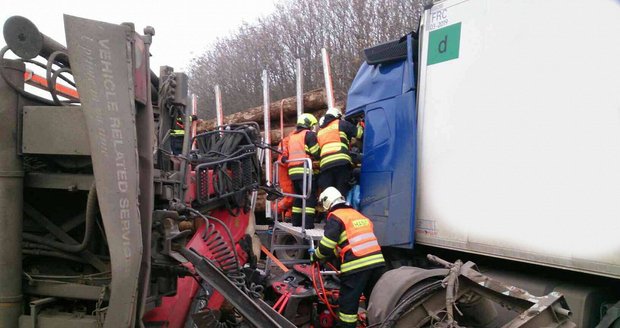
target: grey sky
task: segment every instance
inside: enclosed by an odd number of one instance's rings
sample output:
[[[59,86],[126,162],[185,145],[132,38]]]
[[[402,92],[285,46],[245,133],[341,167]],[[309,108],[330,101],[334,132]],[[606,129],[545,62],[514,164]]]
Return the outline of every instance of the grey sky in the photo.
[[[2,25],[10,16],[19,15],[26,17],[36,24],[39,30],[62,44],[66,44],[64,36],[63,13],[112,23],[133,22],[138,32],[142,34],[143,28],[148,25],[153,26],[156,32],[151,49],[151,66],[157,73],[159,65],[173,66],[177,72],[186,69],[191,59],[205,51],[209,45],[218,37],[226,36],[244,21],[253,22],[259,17],[271,13],[277,0],[227,0],[221,1],[207,0],[201,1],[179,0],[174,1],[142,0],[106,0],[100,1],[80,0],[57,1],[53,2],[37,0],[0,0],[3,9],[0,18]]]

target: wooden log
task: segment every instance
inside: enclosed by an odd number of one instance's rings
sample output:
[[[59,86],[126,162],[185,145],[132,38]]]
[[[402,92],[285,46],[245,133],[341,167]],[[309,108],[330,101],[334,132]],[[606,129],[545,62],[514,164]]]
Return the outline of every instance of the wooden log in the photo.
[[[271,139],[271,144],[275,146],[281,141],[282,137],[280,129],[279,121],[277,125],[272,124]],[[294,120],[285,121],[284,132],[284,136],[289,135],[295,128],[295,124]],[[327,108],[323,108],[318,110],[310,112],[318,119],[325,114]],[[337,102],[336,105],[338,108],[345,109],[345,102]],[[260,135],[264,136],[264,130]]]
[[[259,212],[263,212],[265,211],[266,199],[266,194],[263,190],[259,190],[257,194],[257,199],[256,204],[255,211]]]
[[[276,130],[272,130],[271,133],[271,145],[273,146],[277,146],[280,142],[282,139],[282,135],[280,130],[279,128]],[[284,136],[288,135],[296,129],[296,127],[294,126],[286,126],[284,129]],[[261,131],[261,136],[264,137],[264,131]]]
[[[271,119],[273,123],[272,126],[279,126],[280,116],[280,107],[282,107],[285,121],[288,121],[296,116],[296,96],[291,97],[276,101],[270,104]],[[225,116],[223,120],[225,124],[254,121],[263,126],[263,106],[246,109],[247,110]],[[325,93],[323,89],[315,89],[304,94],[304,112],[314,112],[318,110],[326,108]],[[212,130],[215,126],[215,120],[208,120],[199,122],[198,131]]]

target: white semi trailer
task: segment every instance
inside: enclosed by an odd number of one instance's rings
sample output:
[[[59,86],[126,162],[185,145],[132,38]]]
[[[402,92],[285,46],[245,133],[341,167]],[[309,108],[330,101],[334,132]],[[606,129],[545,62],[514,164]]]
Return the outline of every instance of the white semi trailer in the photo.
[[[419,194],[418,219],[427,229],[416,238],[419,243],[512,259],[616,278],[620,275],[620,1],[442,1],[425,12],[421,53],[419,103]],[[441,50],[444,40],[458,51],[458,58],[441,61]],[[460,37],[442,30],[459,24]],[[439,43],[433,43],[436,33]]]
[[[473,256],[488,260],[482,271],[539,295],[557,291],[564,295],[572,311],[572,319],[578,327],[616,327],[620,326],[620,206],[620,2],[609,0],[585,1],[526,1],[446,0],[427,4],[421,20],[420,33],[366,50],[367,58],[349,92],[347,117],[364,116],[366,127],[360,183],[360,209],[374,220],[379,238],[386,249],[419,249],[456,256]]]

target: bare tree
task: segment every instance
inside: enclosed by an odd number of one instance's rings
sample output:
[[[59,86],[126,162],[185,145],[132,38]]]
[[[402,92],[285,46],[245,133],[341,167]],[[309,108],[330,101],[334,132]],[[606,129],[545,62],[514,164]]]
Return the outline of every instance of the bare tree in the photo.
[[[343,99],[363,59],[363,50],[373,45],[394,39],[417,29],[422,8],[420,0],[284,0],[277,4],[274,13],[251,24],[242,24],[234,34],[216,40],[210,49],[193,60],[189,69],[191,90],[199,96],[199,105],[201,116],[210,118],[214,116],[214,85],[219,84],[221,88],[225,114],[229,114],[262,104],[261,72],[264,68],[269,71],[272,99],[284,98],[295,94],[295,59],[300,57],[304,65],[304,89],[309,90],[323,86],[323,73],[321,63],[321,48],[326,47],[330,54],[335,93],[337,99]]]

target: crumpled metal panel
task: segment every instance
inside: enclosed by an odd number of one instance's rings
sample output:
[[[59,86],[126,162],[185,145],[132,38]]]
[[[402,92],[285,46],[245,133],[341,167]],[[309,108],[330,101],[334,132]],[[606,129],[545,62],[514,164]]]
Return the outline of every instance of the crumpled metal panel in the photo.
[[[135,113],[133,71],[129,41],[134,37],[130,27],[111,24],[65,15],[64,20],[70,63],[80,96],[88,130],[95,178],[103,221],[110,248],[112,277],[110,301],[104,327],[133,327],[138,293],[138,284],[142,253],[142,239],[138,201],[138,167],[137,140],[135,124]]]
[[[433,327],[460,327],[453,322],[451,312],[454,305],[458,303],[465,317],[475,318],[478,324],[468,323],[469,325],[489,327],[516,328],[544,327],[551,328],[573,328],[578,327],[570,320],[571,312],[563,296],[556,291],[540,297],[535,296],[524,290],[513,286],[504,284],[477,271],[473,262],[463,264],[460,260],[452,264],[429,254],[429,260],[451,268],[427,270],[413,267],[402,267],[386,272],[376,284],[370,297],[367,315],[370,324],[384,323],[388,320],[396,320],[393,327],[418,327],[432,319],[430,317],[444,311],[448,314],[437,321]],[[497,318],[497,312],[488,310],[493,308],[494,303],[514,312],[514,317]],[[392,312],[409,297],[418,304],[401,312]],[[483,302],[475,299],[481,297]],[[407,305],[412,306],[414,302]]]

